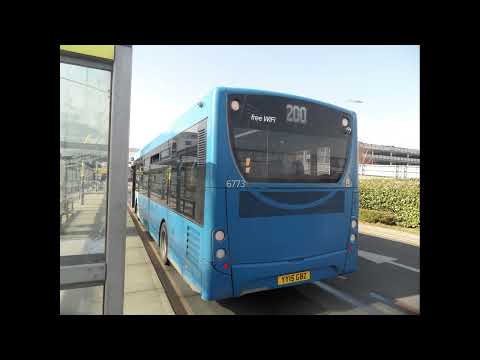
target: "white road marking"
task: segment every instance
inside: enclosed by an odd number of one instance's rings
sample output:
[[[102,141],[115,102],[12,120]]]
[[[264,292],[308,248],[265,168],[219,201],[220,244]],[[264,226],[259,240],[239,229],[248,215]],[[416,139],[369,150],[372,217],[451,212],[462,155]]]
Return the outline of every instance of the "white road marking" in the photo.
[[[360,250],[358,250],[358,256],[359,256],[366,259],[367,260],[374,262],[378,264],[385,263],[389,263],[393,265],[397,266],[416,272],[420,272],[420,270],[416,268],[412,267],[402,264],[396,262],[398,259],[378,254],[366,251]]]
[[[385,314],[376,309],[361,302],[355,299],[351,296],[321,281],[316,281],[315,284],[321,288],[339,298],[344,301],[349,303],[361,310],[365,312],[369,315],[381,315]]]

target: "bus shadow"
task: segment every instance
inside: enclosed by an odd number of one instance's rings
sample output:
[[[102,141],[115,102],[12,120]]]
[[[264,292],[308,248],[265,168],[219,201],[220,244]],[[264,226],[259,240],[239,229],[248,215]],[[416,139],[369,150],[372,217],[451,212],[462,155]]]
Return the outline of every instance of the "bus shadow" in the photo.
[[[303,285],[295,286],[285,288],[269,290],[251,294],[244,295],[238,298],[234,298],[218,301],[219,305],[226,308],[237,315],[319,315],[329,313],[333,311],[343,312],[355,309],[352,305],[342,302],[338,302],[322,289],[313,284],[307,284]]]

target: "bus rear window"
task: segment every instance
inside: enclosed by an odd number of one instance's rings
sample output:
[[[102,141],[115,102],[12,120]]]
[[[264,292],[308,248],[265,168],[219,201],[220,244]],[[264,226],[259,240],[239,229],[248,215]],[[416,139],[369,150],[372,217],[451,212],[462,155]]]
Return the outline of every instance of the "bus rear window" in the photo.
[[[284,97],[256,95],[228,95],[228,119],[231,145],[238,168],[247,181],[260,182],[337,182],[343,175],[351,142],[351,134],[345,129],[351,125],[342,124],[342,119],[346,118],[350,122],[349,115],[321,105]]]

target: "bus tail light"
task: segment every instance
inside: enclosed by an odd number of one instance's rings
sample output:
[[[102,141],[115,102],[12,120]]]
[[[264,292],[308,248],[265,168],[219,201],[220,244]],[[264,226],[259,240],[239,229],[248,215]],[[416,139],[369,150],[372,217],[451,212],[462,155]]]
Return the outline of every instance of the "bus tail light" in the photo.
[[[231,101],[231,109],[234,111],[238,111],[240,107],[240,104],[238,100],[235,100]]]
[[[219,230],[215,232],[214,236],[217,241],[223,241],[225,237],[225,235],[223,231],[221,230]]]
[[[224,258],[226,253],[224,249],[218,249],[215,254],[216,258],[220,259]]]

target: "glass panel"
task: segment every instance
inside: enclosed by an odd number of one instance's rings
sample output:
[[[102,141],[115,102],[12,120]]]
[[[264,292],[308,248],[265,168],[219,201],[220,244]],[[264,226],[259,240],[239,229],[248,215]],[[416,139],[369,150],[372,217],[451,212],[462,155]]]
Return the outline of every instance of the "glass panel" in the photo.
[[[60,68],[60,256],[96,253],[104,253],[105,245],[106,202],[110,105],[111,72],[108,71],[61,63]]]
[[[229,105],[229,120],[231,144],[239,170],[248,181],[273,182],[337,182],[343,174],[351,141],[351,131],[346,131],[346,125],[342,125],[342,118],[349,119],[348,115],[334,109],[314,103],[303,101],[297,99],[274,96],[250,95],[230,95],[228,99],[229,104],[236,100],[241,106],[237,109]]]
[[[80,288],[76,289],[60,290],[60,315],[103,315],[103,298],[104,286],[92,286],[94,287]]]
[[[162,205],[165,205],[191,219],[201,225],[203,224],[205,183],[206,132],[207,118],[177,135],[171,140],[157,147],[143,160],[149,164],[149,192],[150,200]],[[147,186],[146,181],[143,186]]]
[[[164,165],[160,165],[158,169],[151,170],[150,185],[150,200],[154,201],[166,207],[168,177],[167,179],[168,166]]]

